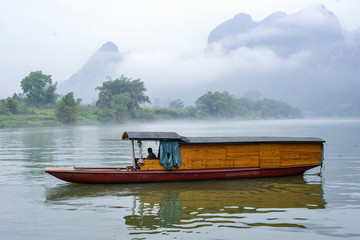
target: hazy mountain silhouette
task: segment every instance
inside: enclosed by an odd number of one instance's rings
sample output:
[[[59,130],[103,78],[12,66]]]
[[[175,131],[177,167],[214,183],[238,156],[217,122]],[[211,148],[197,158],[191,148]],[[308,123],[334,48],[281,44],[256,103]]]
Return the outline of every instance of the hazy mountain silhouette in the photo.
[[[123,57],[119,52],[118,48],[113,42],[108,42],[103,44],[100,49],[93,54],[88,61],[79,71],[63,82],[59,83],[58,88],[58,92],[61,94],[65,94],[69,92],[74,92],[75,98],[81,98],[83,103],[90,103],[97,99],[97,93],[95,90],[95,88],[102,85],[102,82],[107,81],[106,76],[113,76],[116,72],[116,70]]]
[[[266,53],[272,53],[278,61],[290,62],[295,59],[296,66],[289,68],[284,65],[283,69],[260,71],[249,71],[235,72],[225,81],[213,83],[214,88],[226,85],[232,86],[233,91],[240,91],[244,89],[252,89],[261,91],[266,96],[282,99],[302,108],[313,114],[333,114],[339,112],[344,112],[345,107],[350,112],[355,108],[360,108],[358,93],[360,89],[360,81],[359,77],[360,71],[360,30],[344,33],[336,16],[322,5],[315,5],[290,15],[280,12],[274,13],[263,20],[258,22],[252,20],[251,16],[242,13],[216,27],[209,35],[206,49],[207,53],[219,52],[225,56],[236,54],[244,49],[255,50]]]
[[[220,43],[224,51],[228,52],[236,49],[240,47],[246,47],[253,48],[262,46],[270,49],[282,56],[286,57],[292,54],[302,51],[313,51],[317,52],[325,50],[325,53],[332,48],[337,48],[344,43],[344,39],[339,21],[336,16],[322,5],[315,5],[297,13],[290,15],[281,12],[277,12],[272,14],[260,22],[256,22],[252,20],[251,16],[243,13],[239,14],[215,28],[210,34],[208,38],[208,48],[214,43]]]

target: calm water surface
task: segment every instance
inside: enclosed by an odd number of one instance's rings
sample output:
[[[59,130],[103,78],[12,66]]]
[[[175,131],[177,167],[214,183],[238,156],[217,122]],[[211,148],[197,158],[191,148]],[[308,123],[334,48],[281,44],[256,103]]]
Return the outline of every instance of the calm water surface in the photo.
[[[245,121],[233,122],[181,122],[108,126],[0,130],[0,162],[1,166],[0,179],[0,239],[277,239],[281,237],[288,239],[323,239],[360,238],[360,120],[319,119],[315,120]],[[313,174],[319,172],[319,168],[309,171],[303,176],[272,178],[166,183],[99,185],[73,184],[61,181],[43,172],[45,166],[111,167],[123,167],[131,164],[130,145],[128,141],[120,141],[123,131],[136,131],[175,131],[184,136],[313,136],[325,139],[325,167],[322,177]]]

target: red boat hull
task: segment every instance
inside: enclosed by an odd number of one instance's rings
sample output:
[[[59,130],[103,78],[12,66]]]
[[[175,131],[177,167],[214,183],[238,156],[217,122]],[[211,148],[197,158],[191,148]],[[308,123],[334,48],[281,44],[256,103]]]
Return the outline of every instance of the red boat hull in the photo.
[[[302,174],[307,170],[319,166],[319,164],[311,164],[309,165],[293,166],[277,168],[236,168],[214,169],[175,170],[169,170],[127,171],[126,169],[112,168],[45,168],[45,172],[65,181],[76,183],[129,183],[152,182],[175,181],[207,180],[220,179],[254,178],[259,177],[270,177],[296,175]]]

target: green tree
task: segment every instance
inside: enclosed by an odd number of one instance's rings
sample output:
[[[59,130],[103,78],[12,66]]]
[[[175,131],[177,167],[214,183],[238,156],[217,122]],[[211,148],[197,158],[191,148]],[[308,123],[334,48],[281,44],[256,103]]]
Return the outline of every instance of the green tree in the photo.
[[[136,117],[136,113],[140,108],[140,104],[148,102],[150,103],[148,96],[145,96],[144,93],[146,89],[143,82],[139,79],[133,80],[122,75],[121,77],[113,80],[108,76],[108,81],[103,82],[103,86],[95,88],[100,91],[99,93],[99,98],[96,103],[96,106],[101,109],[111,109],[116,120],[123,121],[129,117]],[[108,114],[105,115],[109,116]]]
[[[75,123],[80,110],[80,103],[81,99],[74,100],[74,94],[71,92],[61,98],[61,99],[56,105],[55,113],[58,120],[63,123],[68,124]]]
[[[19,102],[20,100],[16,94],[12,94],[14,95],[5,99],[0,100],[0,114],[15,114],[19,113]]]
[[[226,118],[234,117],[236,116],[238,107],[237,101],[238,100],[227,92],[228,91],[221,92],[215,91],[217,92],[212,92],[208,91],[208,92],[197,99],[195,103],[198,108],[205,113],[212,117],[228,117]]]
[[[55,93],[57,85],[57,82],[53,83],[55,84],[48,84],[45,88],[45,94],[44,96],[45,100],[45,104],[48,104],[55,103],[58,98],[58,95]]]
[[[254,101],[244,97],[237,99],[238,105],[238,111],[237,115],[241,117],[248,117],[252,118],[254,114],[253,115],[253,111]]]
[[[53,83],[50,75],[46,75],[39,71],[35,71],[37,72],[32,72],[26,77],[21,81],[21,87],[26,98],[30,103],[35,104],[44,104],[55,103],[57,96],[55,92],[57,83]]]
[[[6,105],[6,100],[2,99],[0,101],[0,114],[7,114],[9,110],[8,109]],[[1,123],[0,126],[1,128]]]
[[[184,109],[185,118],[186,117],[192,119],[201,119],[205,117],[204,114],[204,112],[200,111],[198,107],[194,106],[189,106]]]
[[[298,109],[293,107],[286,103],[282,101],[278,101],[271,99],[269,99],[265,98],[265,99],[258,101],[255,102],[254,107],[254,111],[257,117],[264,118],[301,118],[303,117],[301,111]]]
[[[12,97],[8,97],[6,100],[6,105],[10,112],[14,114],[16,114],[18,112],[19,104],[16,98]]]
[[[99,121],[102,122],[110,122],[114,120],[114,114],[112,110],[106,107],[102,108],[97,110],[97,116]]]
[[[124,93],[120,94],[117,94],[113,96],[111,104],[111,109],[113,110],[114,116],[116,121],[121,122],[125,122],[129,117],[128,109],[128,105],[131,101],[130,94],[128,93]]]
[[[176,100],[172,100],[169,104],[169,108],[176,109],[183,109],[184,107],[184,102],[180,99],[174,99]]]

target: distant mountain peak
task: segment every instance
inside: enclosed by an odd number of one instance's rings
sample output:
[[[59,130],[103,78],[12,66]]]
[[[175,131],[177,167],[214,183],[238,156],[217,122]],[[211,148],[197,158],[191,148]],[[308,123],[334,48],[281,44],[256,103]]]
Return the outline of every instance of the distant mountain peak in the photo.
[[[263,20],[261,22],[265,24],[271,24],[275,21],[279,19],[281,19],[287,16],[288,15],[284,12],[278,11],[279,12],[275,12],[271,14]]]
[[[97,96],[96,87],[101,86],[104,81],[106,81],[107,76],[113,77],[117,73],[118,65],[123,59],[123,54],[120,53],[116,44],[110,41],[103,44],[89,59],[79,71],[74,74],[68,79],[64,81],[59,83],[58,88],[58,93],[65,94],[69,92],[74,92],[76,98],[83,98],[83,103],[91,103]]]
[[[317,52],[322,51],[323,53],[330,52],[328,48],[332,48],[334,44],[341,44],[343,40],[343,36],[340,24],[337,17],[330,11],[326,9],[322,4],[312,5],[307,8],[295,13],[287,15],[285,12],[277,12],[273,13],[261,21],[253,21],[250,15],[243,13],[237,15],[221,24],[211,31],[208,38],[208,42],[207,51],[212,49],[213,45],[218,50],[220,45],[223,52],[230,52],[242,47],[252,48],[263,47],[270,49],[279,55],[287,57],[298,52],[306,51],[313,52]],[[216,45],[211,44],[216,43]]]
[[[208,43],[210,43],[215,42],[220,40],[225,36],[233,35],[238,33],[241,32],[245,32],[254,27],[257,23],[253,21],[251,16],[245,13],[240,13],[236,15],[231,19],[223,23],[213,30],[210,34],[208,38]]]
[[[248,14],[244,13],[240,13],[236,15],[232,18],[237,21],[238,21],[238,22],[249,23],[253,22],[252,17]]]
[[[116,44],[110,41],[105,43],[104,43],[99,50],[99,51],[106,52],[119,52],[118,48]]]
[[[308,7],[292,15],[294,16],[303,18],[303,20],[312,21],[315,23],[327,23],[331,22],[337,24],[338,20],[338,19],[334,13],[330,11],[324,6],[320,4],[316,4]]]
[[[311,5],[304,9],[303,11],[312,11],[327,15],[331,15],[334,16],[334,14],[330,11],[322,4],[314,4],[312,5]]]

